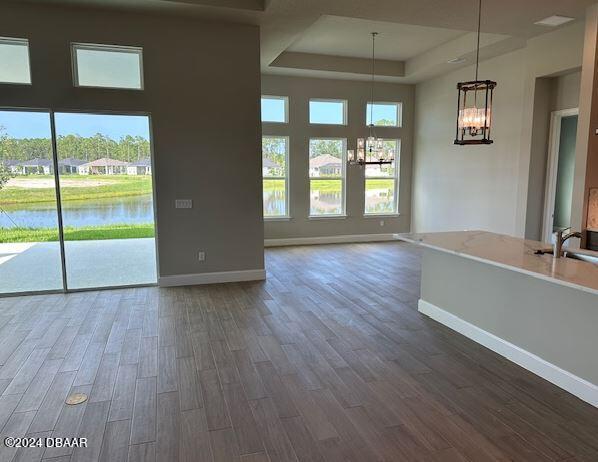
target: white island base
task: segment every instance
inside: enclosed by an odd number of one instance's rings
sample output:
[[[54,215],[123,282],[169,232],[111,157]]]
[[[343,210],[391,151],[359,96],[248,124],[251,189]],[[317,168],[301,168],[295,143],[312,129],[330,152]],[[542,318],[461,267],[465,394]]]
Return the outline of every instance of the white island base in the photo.
[[[549,255],[534,255],[534,251],[546,244],[488,233],[475,231],[458,233],[438,233],[419,235],[400,235],[401,239],[423,246],[421,297],[419,303],[420,312],[477,342],[598,408],[598,266],[586,262],[564,259],[555,260]]]

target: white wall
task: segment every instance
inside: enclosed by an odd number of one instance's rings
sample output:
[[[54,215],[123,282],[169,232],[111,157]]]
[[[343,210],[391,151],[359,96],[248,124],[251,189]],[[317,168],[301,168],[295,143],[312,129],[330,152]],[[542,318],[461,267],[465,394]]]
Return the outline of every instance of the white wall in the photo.
[[[515,231],[515,209],[517,190],[517,174],[519,143],[521,135],[521,102],[523,98],[523,86],[525,53],[520,50],[483,63],[480,67],[480,78],[489,78],[498,82],[494,100],[492,136],[497,141],[491,146],[454,146],[457,91],[456,82],[466,80],[473,80],[472,69],[466,68],[446,76],[416,85],[415,143],[413,183],[412,231],[422,232],[470,229],[482,229],[511,234]]]
[[[419,232],[471,229],[481,229],[523,237],[525,229],[534,111],[534,97],[537,78],[565,72],[580,67],[584,23],[576,23],[570,26],[530,40],[525,48],[480,63],[480,78],[498,81],[495,92],[493,114],[493,146],[453,146],[456,119],[457,81],[472,80],[474,73],[472,66],[417,85],[416,90],[413,185],[412,231]]]

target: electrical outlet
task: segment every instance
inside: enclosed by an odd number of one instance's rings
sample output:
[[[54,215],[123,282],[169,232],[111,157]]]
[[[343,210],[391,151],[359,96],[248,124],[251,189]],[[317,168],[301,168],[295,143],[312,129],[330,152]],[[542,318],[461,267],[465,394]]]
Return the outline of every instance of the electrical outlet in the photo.
[[[201,261],[205,261],[206,256],[204,251],[199,251],[198,254],[198,260]]]
[[[193,206],[193,201],[190,199],[176,199],[175,202],[175,208],[180,209],[191,209]]]
[[[382,228],[385,224],[385,221],[384,220],[380,220],[380,225]]]

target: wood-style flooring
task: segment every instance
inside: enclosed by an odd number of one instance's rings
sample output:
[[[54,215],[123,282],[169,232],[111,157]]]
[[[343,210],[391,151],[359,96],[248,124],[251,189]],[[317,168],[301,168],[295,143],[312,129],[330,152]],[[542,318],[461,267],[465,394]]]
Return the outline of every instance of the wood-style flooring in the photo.
[[[225,461],[261,462],[266,461],[598,461],[598,410],[417,312],[420,255],[406,244],[384,243],[267,249],[268,281],[169,289],[147,288],[0,299],[0,461]],[[2,442],[6,436],[87,437],[88,448],[9,449]],[[90,400],[75,407],[63,403],[71,392],[86,392]]]

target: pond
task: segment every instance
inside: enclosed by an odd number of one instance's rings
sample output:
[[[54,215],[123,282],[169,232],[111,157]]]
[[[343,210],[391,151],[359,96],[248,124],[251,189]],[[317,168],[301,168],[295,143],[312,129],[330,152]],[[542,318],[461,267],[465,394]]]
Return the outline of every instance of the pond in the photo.
[[[154,222],[153,200],[151,194],[107,199],[71,201],[63,202],[63,217],[64,225],[70,227],[76,227],[121,224],[145,224]],[[0,228],[11,228],[15,226],[29,228],[48,228],[57,227],[56,203],[41,202],[23,206],[5,208],[6,213],[0,212]]]
[[[376,214],[386,214],[395,212],[394,180],[375,180],[378,182],[373,184],[368,184],[365,193],[365,213]],[[322,188],[312,187],[310,194],[310,215],[321,215],[326,214],[333,215],[343,213],[343,198],[341,189]],[[280,186],[276,185],[275,187],[264,188],[263,194],[264,216],[270,217],[281,216],[285,216],[286,198],[284,183]]]

